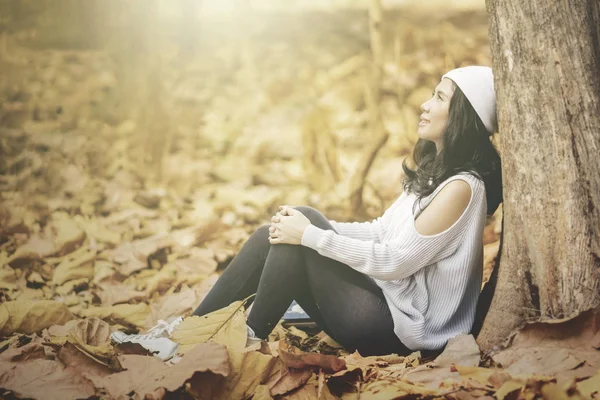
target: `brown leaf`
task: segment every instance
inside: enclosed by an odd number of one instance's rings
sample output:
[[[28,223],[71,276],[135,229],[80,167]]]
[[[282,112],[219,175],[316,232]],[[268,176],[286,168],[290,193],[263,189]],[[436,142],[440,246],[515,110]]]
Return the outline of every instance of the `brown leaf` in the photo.
[[[356,351],[349,356],[343,357],[347,365],[366,366],[377,366],[384,367],[390,364],[389,360],[393,363],[400,363],[404,361],[405,357],[401,356],[394,355],[382,356],[374,356],[362,357],[358,351]]]
[[[147,298],[147,294],[142,291],[135,290],[135,286],[131,284],[113,283],[100,283],[95,285],[100,289],[96,291],[96,295],[100,298],[102,305],[107,306],[118,304],[134,302],[138,302]]]
[[[318,374],[317,381],[317,397],[318,399],[329,400],[334,400],[337,398],[336,397],[332,395],[326,383],[325,379],[325,375],[324,370],[320,369]]]
[[[94,386],[91,381],[78,374],[76,370],[65,368],[58,362],[51,360],[38,359],[25,363],[12,363],[0,362],[0,387],[12,391],[19,397],[47,399],[50,400],[61,400],[79,398],[87,398],[95,394]]]
[[[293,346],[288,345],[284,339],[279,342],[278,352],[282,360],[288,367],[293,368],[319,367],[329,372],[336,372],[346,368],[346,364],[344,360],[335,356],[325,355],[317,353],[305,353]]]
[[[426,388],[400,380],[395,380],[382,379],[369,382],[362,387],[361,388],[361,398],[367,398],[371,400],[399,398],[400,396],[413,395],[432,396],[430,395],[440,394],[440,391]]]
[[[308,383],[289,393],[279,398],[279,399],[284,400],[313,400],[318,399],[318,388],[315,381],[315,383]]]
[[[173,392],[183,386],[186,381],[190,379],[197,373],[206,372],[227,377],[231,373],[227,349],[224,345],[216,343],[204,343],[197,345],[192,349],[174,366],[170,367],[154,357],[135,355],[123,355],[119,357],[123,366],[127,370],[107,376],[97,383],[103,387],[115,398],[122,396],[127,398],[127,394],[133,391],[143,397],[146,393],[151,393],[160,388],[164,388],[169,392]]]
[[[435,364],[439,366],[449,366],[453,364],[464,366],[478,366],[480,362],[480,350],[474,338],[471,334],[463,334],[450,339],[444,350],[435,360]]]
[[[174,263],[180,273],[191,275],[194,274],[203,274],[207,276],[216,271],[218,264],[215,259],[215,255],[213,249],[204,248],[200,249],[195,247],[191,249],[191,256],[187,258],[183,258],[172,261]]]
[[[504,349],[492,356],[494,361],[501,364],[509,374],[537,374],[557,376],[579,367],[585,363],[596,369],[600,368],[600,352],[594,347],[600,339],[600,314],[592,310],[588,310],[573,318],[533,323],[527,325],[513,335],[510,347]],[[589,376],[589,372],[585,371],[585,375]]]
[[[449,367],[438,367],[431,363],[419,366],[407,370],[400,374],[402,378],[408,382],[417,382],[423,384],[429,388],[434,388],[439,386],[443,382],[450,379],[454,380],[458,382],[462,379],[459,373]]]
[[[150,258],[169,249],[170,245],[169,237],[166,233],[162,233],[150,237],[135,241],[126,243],[108,252],[109,256],[116,263],[120,265],[118,269],[122,275],[128,276],[137,271],[148,267]]]
[[[195,309],[200,302],[201,298],[198,291],[191,289],[187,286],[183,285],[179,292],[166,295],[160,297],[155,301],[150,304],[150,312],[146,326],[149,328],[155,325],[159,319],[166,320],[171,317],[186,315],[190,315]]]
[[[58,349],[57,354],[58,358],[67,365],[70,363],[81,364],[89,368],[93,369],[96,375],[101,375],[106,371],[121,371],[122,367],[119,362],[117,355],[110,343],[110,337],[111,329],[109,324],[98,318],[72,320],[63,325],[56,325],[52,326],[45,331],[49,340],[57,344],[64,343],[64,346]]]
[[[14,268],[22,267],[35,260],[41,260],[45,257],[57,253],[56,245],[53,239],[45,236],[32,235],[26,243],[19,247],[16,250],[7,261],[7,264]]]
[[[100,378],[122,370],[122,368],[115,354],[115,360],[114,364],[118,365],[118,368],[109,368],[105,363],[99,362],[95,359],[90,357],[78,347],[68,341],[56,351],[57,357],[66,367],[70,367],[77,370],[81,375],[93,381],[97,378]]]
[[[2,353],[1,352],[0,359],[3,361],[16,363],[17,362],[21,362],[28,361],[36,359],[46,359],[46,355],[44,350],[44,346],[38,342],[31,342],[19,347],[10,347]]]
[[[266,381],[266,385],[270,388],[270,395],[273,396],[285,394],[305,384],[312,375],[312,369],[291,369],[286,366],[281,359],[277,358],[277,361],[269,377]]]

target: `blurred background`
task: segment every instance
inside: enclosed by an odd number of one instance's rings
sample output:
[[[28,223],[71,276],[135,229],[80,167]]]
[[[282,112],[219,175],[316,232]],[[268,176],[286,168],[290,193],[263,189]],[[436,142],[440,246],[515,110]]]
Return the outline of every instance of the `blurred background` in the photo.
[[[202,258],[215,268],[225,266],[254,228],[268,222],[280,204],[311,205],[337,221],[361,221],[378,217],[402,192],[402,163],[415,145],[420,106],[426,100],[444,72],[457,67],[475,64],[492,66],[484,0],[427,1],[299,0],[0,0],[0,259],[3,268],[19,269],[12,281],[27,280],[25,289],[14,283],[3,297],[13,299],[29,290],[29,297],[84,293],[112,276],[121,284],[133,282],[149,296],[198,284],[176,268],[149,286],[138,275],[146,260],[156,275],[166,263],[191,257]],[[69,253],[56,240],[62,229],[83,232],[82,243],[91,244],[97,256],[90,269],[56,280],[50,268],[62,260],[48,257]],[[500,217],[489,220],[485,241],[487,269],[497,252]],[[139,262],[123,272],[124,243],[142,241],[151,248],[134,252]],[[156,256],[159,246],[150,239],[166,236],[178,243],[166,255]],[[99,301],[97,295],[72,303],[72,311],[84,309]],[[42,251],[39,243],[50,238],[55,241]],[[24,257],[23,245],[35,256]]]

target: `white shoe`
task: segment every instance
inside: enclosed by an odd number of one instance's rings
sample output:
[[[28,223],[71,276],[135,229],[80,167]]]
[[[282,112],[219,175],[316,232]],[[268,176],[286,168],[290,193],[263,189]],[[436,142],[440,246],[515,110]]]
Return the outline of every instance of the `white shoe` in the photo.
[[[119,331],[112,332],[110,336],[111,340],[118,344],[124,343],[126,342],[137,343],[154,354],[157,357],[163,360],[166,360],[172,357],[175,353],[179,345],[171,340],[169,338],[175,326],[179,324],[183,319],[182,315],[170,322],[159,320],[157,325],[153,327],[145,334],[135,334],[129,335]]]
[[[247,339],[245,347],[247,347],[246,348],[262,341],[263,341],[263,339],[256,337],[256,336],[253,330],[248,326],[247,327]]]

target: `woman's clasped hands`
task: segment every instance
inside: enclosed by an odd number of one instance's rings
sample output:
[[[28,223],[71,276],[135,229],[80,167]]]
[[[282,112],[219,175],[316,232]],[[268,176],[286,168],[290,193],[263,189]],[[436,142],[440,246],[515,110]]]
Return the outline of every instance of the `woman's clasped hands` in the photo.
[[[271,225],[269,229],[269,242],[272,244],[287,244],[300,245],[302,237],[307,226],[312,224],[309,219],[299,211],[288,205],[279,206],[280,211],[276,215],[271,218]]]

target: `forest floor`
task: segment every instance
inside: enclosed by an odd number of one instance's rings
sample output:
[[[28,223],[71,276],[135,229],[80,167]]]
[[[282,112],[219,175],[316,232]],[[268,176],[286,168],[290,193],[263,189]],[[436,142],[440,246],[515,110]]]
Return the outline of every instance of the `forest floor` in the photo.
[[[153,87],[147,80],[134,87],[123,83],[122,77],[153,73],[141,63],[103,49],[72,48],[56,42],[33,43],[29,33],[17,31],[1,37],[0,124],[0,385],[2,398],[66,399],[71,398],[330,399],[453,398],[597,398],[600,392],[598,319],[591,311],[572,320],[529,324],[492,352],[482,355],[472,335],[458,336],[433,360],[424,359],[418,351],[408,356],[365,357],[349,352],[323,333],[311,336],[299,330],[278,325],[266,344],[244,349],[246,335],[243,304],[238,302],[203,319],[189,316],[251,233],[259,226],[268,223],[280,204],[311,205],[337,221],[352,221],[346,182],[370,138],[364,96],[368,68],[369,36],[365,12],[350,12],[264,15],[246,41],[218,34],[218,27],[206,26],[192,53],[182,55],[174,41],[169,41],[162,66],[160,115],[137,89]],[[401,194],[402,162],[415,144],[420,103],[425,101],[443,73],[462,64],[491,65],[485,11],[429,12],[402,9],[386,14],[382,114],[390,137],[375,161],[364,188],[365,215],[375,219]],[[137,346],[113,346],[109,339],[111,331],[144,332],[159,321],[182,315],[187,316],[172,334],[180,346],[178,357],[164,363]],[[487,280],[498,252],[502,207],[488,221],[484,235],[484,274]],[[157,157],[156,146],[166,149]]]

